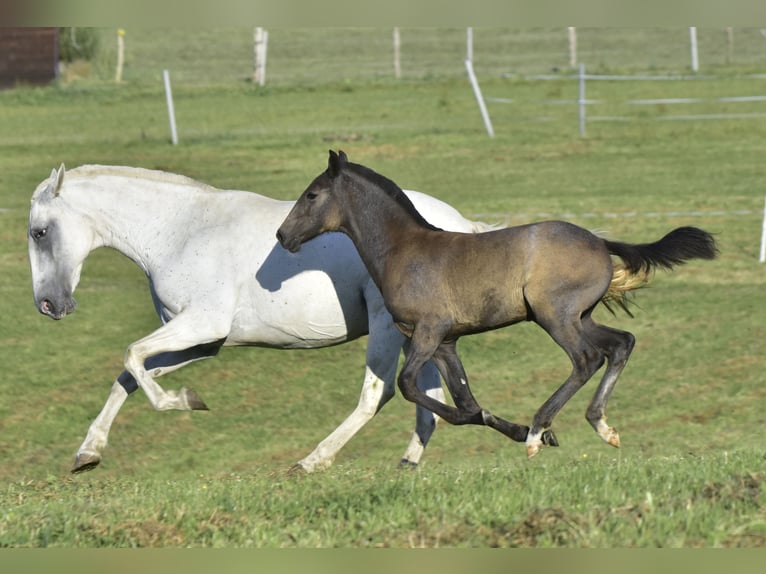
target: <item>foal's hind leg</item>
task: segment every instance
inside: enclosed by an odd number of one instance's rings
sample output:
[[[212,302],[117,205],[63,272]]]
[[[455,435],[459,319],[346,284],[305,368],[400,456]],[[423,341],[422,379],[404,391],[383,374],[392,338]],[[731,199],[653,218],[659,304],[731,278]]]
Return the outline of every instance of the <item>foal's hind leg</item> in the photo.
[[[539,452],[541,447],[545,442],[545,433],[550,427],[555,416],[566,403],[593,375],[600,368],[604,361],[604,353],[593,345],[584,337],[582,325],[578,316],[565,321],[537,321],[565,351],[571,360],[573,367],[571,374],[556,392],[542,405],[533,418],[533,423],[527,438],[527,456],[530,458]]]
[[[612,446],[620,447],[620,440],[617,431],[607,424],[605,413],[606,405],[617,381],[629,358],[635,342],[635,338],[631,333],[596,324],[591,318],[587,317],[584,322],[588,339],[596,346],[603,350],[607,357],[607,367],[600,383],[586,412],[586,418],[603,440]]]
[[[481,412],[484,424],[504,434],[516,442],[525,442],[529,431],[529,427],[512,423],[494,415],[480,406],[473,395],[468,384],[468,379],[463,366],[456,352],[456,341],[443,342],[434,354],[433,359],[446,382],[448,388],[458,409],[468,412]]]

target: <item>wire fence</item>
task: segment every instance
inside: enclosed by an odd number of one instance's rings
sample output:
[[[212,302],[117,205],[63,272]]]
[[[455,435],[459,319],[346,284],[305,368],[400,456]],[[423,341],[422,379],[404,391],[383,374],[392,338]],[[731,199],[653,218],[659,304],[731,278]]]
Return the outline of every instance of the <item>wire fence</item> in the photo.
[[[316,86],[331,83],[397,81],[394,60],[394,30],[390,28],[278,28],[269,30],[265,84],[269,86]],[[174,85],[213,85],[252,82],[254,70],[254,28],[229,29],[129,29],[125,31],[123,81],[136,84],[161,83],[163,68],[172,71]],[[576,28],[576,61],[588,62],[590,73],[625,73],[683,74],[691,70],[689,28]],[[568,28],[526,30],[498,28],[473,28],[473,61],[479,78],[570,72],[573,65]],[[399,81],[409,81],[465,77],[466,28],[403,28],[399,29]],[[766,30],[758,28],[700,28],[697,33],[699,72],[766,72]],[[114,80],[117,57],[117,29],[100,29],[100,49],[89,73],[100,82]]]

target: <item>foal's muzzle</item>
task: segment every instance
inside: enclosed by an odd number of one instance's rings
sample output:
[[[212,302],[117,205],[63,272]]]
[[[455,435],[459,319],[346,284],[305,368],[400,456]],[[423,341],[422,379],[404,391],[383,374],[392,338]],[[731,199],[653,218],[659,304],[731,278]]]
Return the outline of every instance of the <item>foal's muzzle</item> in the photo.
[[[292,253],[296,253],[300,250],[301,244],[300,240],[294,237],[290,237],[280,228],[276,234],[277,239],[282,247],[286,249]]]

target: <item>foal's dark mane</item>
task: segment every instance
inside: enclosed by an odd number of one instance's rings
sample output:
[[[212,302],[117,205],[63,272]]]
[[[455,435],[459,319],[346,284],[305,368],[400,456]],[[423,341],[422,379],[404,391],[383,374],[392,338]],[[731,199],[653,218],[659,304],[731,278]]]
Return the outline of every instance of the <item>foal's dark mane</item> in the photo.
[[[442,229],[434,226],[424,219],[404,192],[395,182],[369,168],[359,164],[347,162],[344,167],[352,174],[364,179],[379,188],[401,206],[421,225],[431,230],[442,231]]]

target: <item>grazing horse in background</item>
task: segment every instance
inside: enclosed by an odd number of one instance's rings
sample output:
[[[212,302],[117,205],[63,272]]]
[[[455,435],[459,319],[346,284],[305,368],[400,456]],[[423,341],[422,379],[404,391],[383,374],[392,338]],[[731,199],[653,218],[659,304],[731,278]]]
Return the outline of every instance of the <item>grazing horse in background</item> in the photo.
[[[619,446],[619,434],[606,423],[606,403],[634,347],[634,335],[595,323],[591,313],[600,302],[624,304],[625,294],[647,280],[649,271],[657,267],[670,268],[692,258],[712,259],[718,254],[713,237],[700,229],[685,226],[672,231],[655,243],[635,245],[605,240],[580,227],[561,221],[547,221],[475,234],[447,232],[426,221],[394,182],[363,166],[348,162],[346,154],[331,152],[327,170],[315,178],[300,197],[278,231],[279,242],[292,253],[298,252],[303,243],[326,231],[341,231],[350,237],[381,292],[398,328],[411,340],[398,382],[403,395],[453,424],[489,425],[517,442],[526,442],[527,456],[535,456],[543,444],[558,446],[557,439],[550,429],[554,416],[606,361],[606,370],[585,415],[599,436],[612,446]],[[568,378],[534,415],[531,428],[507,421],[481,408],[473,396],[455,346],[460,337],[522,322],[531,320],[540,325],[567,354],[574,368]],[[434,360],[456,404],[453,408],[417,390],[416,377],[428,360]],[[615,269],[610,255],[621,257],[625,267]]]
[[[252,345],[283,349],[324,347],[351,341],[369,333],[364,383],[357,408],[296,467],[308,471],[329,466],[340,449],[394,394],[399,354],[407,340],[395,327],[380,294],[347,236],[332,233],[311,244],[303,255],[291,255],[277,245],[274,233],[294,204],[248,192],[219,190],[180,175],[135,168],[107,166],[83,166],[65,173],[63,165],[37,187],[31,201],[28,244],[35,304],[41,313],[57,320],[76,310],[73,293],[79,281],[82,264],[91,251],[102,246],[111,247],[133,260],[147,275],[154,304],[163,326],[127,348],[124,371],[119,375],[102,410],[89,429],[75,457],[73,472],[91,469],[100,463],[110,428],[128,394],[140,387],[157,410],[206,410],[206,405],[193,390],[165,391],[154,379],[194,361],[215,356],[222,346]],[[412,200],[435,225],[465,232],[481,231],[489,226],[463,218],[454,208],[423,193],[407,192]],[[415,432],[401,462],[417,464],[438,420],[425,408],[417,407]],[[444,397],[438,373],[432,365],[417,383],[425,394]]]

